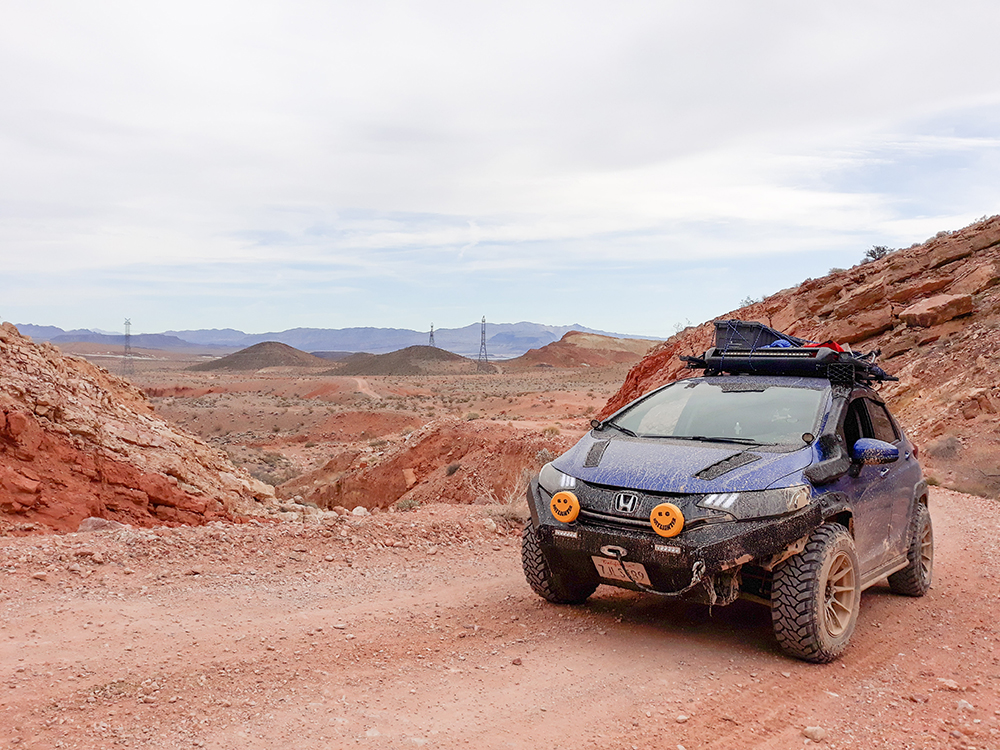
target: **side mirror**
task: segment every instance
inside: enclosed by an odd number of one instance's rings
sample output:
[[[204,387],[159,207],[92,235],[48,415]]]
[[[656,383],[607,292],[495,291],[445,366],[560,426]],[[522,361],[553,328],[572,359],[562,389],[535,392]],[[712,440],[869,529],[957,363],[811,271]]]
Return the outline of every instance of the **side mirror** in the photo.
[[[594,419],[590,419],[590,426],[595,430],[599,430],[603,428],[603,424],[600,420]]]
[[[897,461],[899,457],[899,450],[896,446],[884,441],[871,438],[861,438],[855,442],[851,450],[851,458],[853,462],[866,465],[875,464],[888,464]]]

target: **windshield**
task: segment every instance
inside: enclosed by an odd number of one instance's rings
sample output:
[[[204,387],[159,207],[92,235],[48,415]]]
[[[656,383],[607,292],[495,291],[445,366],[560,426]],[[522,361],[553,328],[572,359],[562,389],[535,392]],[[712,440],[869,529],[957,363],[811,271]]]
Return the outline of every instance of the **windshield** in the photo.
[[[653,394],[607,423],[641,437],[670,437],[690,439],[719,439],[727,442],[765,444],[802,444],[804,433],[814,433],[825,391],[821,389],[741,382],[719,383],[692,380],[681,381]]]

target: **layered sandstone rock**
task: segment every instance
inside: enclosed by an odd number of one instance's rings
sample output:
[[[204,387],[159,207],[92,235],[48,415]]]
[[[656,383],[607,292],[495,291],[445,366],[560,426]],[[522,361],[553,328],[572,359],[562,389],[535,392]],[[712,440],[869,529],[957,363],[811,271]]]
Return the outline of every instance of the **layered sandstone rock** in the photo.
[[[1000,217],[996,215],[953,233],[943,233],[920,245],[781,291],[753,305],[719,316],[761,322],[793,335],[817,341],[832,339],[864,352],[881,349],[883,367],[901,381],[881,386],[884,394],[915,439],[934,443],[943,437],[951,437],[959,448],[946,460],[930,455],[927,464],[934,475],[952,486],[983,494],[1000,494],[1000,456],[1000,432],[994,412],[1000,393]],[[660,345],[633,368],[616,395],[606,405],[599,416],[607,416],[636,397],[664,383],[692,374],[677,357],[683,354],[702,354],[714,341],[714,327],[710,322],[688,329]]]
[[[50,344],[34,344],[9,323],[0,325],[0,531],[38,529],[75,530],[83,518],[95,516],[141,525],[164,523],[202,523],[209,518],[258,512],[273,499],[273,490],[233,466],[222,453],[157,417],[144,395],[128,382],[82,360],[63,356]]]

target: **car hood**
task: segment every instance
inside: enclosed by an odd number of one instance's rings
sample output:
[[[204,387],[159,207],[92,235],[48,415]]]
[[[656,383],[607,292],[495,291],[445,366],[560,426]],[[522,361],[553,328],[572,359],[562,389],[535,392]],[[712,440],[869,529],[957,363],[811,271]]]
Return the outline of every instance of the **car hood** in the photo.
[[[553,462],[554,468],[588,483],[654,492],[699,493],[718,493],[765,489],[790,474],[803,471],[812,462],[814,450],[810,445],[791,452],[768,452],[749,446],[720,443],[704,443],[665,439],[610,437],[605,433],[588,433],[572,448]]]

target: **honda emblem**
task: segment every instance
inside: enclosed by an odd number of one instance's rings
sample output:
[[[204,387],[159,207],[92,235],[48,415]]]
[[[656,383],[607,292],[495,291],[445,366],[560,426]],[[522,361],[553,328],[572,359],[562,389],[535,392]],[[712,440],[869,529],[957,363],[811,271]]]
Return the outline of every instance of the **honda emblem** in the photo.
[[[639,496],[633,493],[622,492],[617,494],[615,498],[614,505],[616,511],[629,514],[634,512],[638,504]]]

